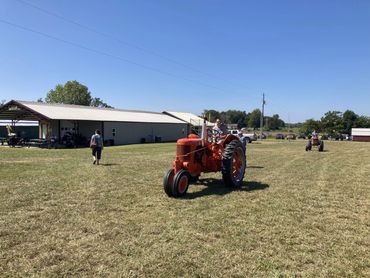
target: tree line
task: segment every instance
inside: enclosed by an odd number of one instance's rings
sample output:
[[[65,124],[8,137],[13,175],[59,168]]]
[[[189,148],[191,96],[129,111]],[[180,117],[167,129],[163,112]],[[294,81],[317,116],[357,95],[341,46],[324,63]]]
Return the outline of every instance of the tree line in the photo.
[[[334,136],[338,134],[351,134],[351,128],[370,128],[370,117],[359,115],[354,112],[350,110],[346,110],[344,113],[337,111],[330,111],[326,113],[320,120],[308,119],[303,123],[299,125],[299,131],[303,133],[308,134],[313,131],[324,133],[330,136]]]
[[[336,111],[329,111],[319,120],[309,119],[302,123],[289,124],[289,128],[298,128],[299,132],[309,134],[314,131],[327,134],[330,136],[334,136],[340,134],[351,134],[351,128],[370,128],[370,117],[359,115],[349,109],[344,112]],[[256,129],[260,128],[261,114],[261,109],[256,109],[248,113],[244,111],[234,110],[221,111],[221,112],[214,110],[203,110],[203,116],[213,123],[218,118],[227,124],[236,124],[238,129],[245,127]],[[279,117],[278,113],[272,116],[264,116],[263,123],[265,130],[278,130],[286,127],[288,125]]]
[[[202,115],[212,122],[215,122],[217,118],[221,119],[225,124],[236,124],[238,129],[245,127],[251,128],[252,129],[256,129],[260,127],[261,118],[261,114],[262,114],[260,109],[256,109],[248,113],[245,111],[233,110],[221,111],[221,112],[214,110],[204,110]],[[278,114],[274,114],[273,116],[264,116],[263,120],[265,128],[272,130],[277,130],[285,127],[285,122],[280,118]]]

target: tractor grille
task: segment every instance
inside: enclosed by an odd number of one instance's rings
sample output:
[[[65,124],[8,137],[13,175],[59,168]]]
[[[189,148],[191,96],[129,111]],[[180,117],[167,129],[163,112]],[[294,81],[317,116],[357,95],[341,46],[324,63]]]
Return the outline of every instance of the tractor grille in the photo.
[[[188,154],[191,150],[191,146],[187,145],[177,145],[177,155],[180,160],[187,161],[190,159],[190,156],[185,154]]]

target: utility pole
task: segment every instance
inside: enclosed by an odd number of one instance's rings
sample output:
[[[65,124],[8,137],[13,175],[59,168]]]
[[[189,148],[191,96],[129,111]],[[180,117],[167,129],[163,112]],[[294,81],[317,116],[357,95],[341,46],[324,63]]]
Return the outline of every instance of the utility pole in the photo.
[[[264,111],[264,107],[266,103],[265,98],[265,96],[263,92],[262,107],[261,115],[260,124],[260,138],[262,142],[263,132],[263,127]]]

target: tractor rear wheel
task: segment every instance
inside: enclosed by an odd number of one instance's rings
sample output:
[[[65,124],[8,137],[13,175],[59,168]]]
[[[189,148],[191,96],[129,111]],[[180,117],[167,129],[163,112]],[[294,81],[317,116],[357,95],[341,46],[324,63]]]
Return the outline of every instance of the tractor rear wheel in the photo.
[[[175,198],[184,196],[187,192],[189,185],[190,175],[188,171],[182,169],[176,173],[175,178],[174,176],[173,189],[172,194]]]
[[[233,140],[226,146],[224,151],[222,165],[222,170],[223,180],[226,185],[232,187],[238,187],[242,185],[246,167],[246,160],[245,151],[242,144],[239,140]]]
[[[312,143],[310,140],[306,146],[306,151],[311,151],[312,149]]]
[[[324,148],[324,142],[322,141],[320,141],[319,150],[319,152],[323,152]]]
[[[173,197],[173,193],[174,175],[174,171],[175,170],[171,169],[165,174],[163,181],[163,185],[165,193],[170,197]]]

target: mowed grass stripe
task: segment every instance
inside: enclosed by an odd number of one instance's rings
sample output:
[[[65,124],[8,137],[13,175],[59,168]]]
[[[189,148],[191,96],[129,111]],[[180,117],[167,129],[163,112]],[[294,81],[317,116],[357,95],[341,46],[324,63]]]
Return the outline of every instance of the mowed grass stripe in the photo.
[[[299,276],[317,277],[338,276],[366,277],[370,275],[370,184],[369,180],[370,144],[350,142],[325,142],[326,152],[304,152],[306,141],[270,141],[248,145],[248,165],[244,186],[238,190],[231,190],[223,186],[220,173],[203,174],[199,183],[190,187],[185,199],[169,199],[162,190],[163,175],[172,165],[176,149],[175,144],[148,144],[104,148],[102,166],[93,166],[89,149],[52,150],[0,148],[0,273],[6,276],[25,275],[45,276],[60,275],[145,277],[170,277],[175,276],[194,277]]]

